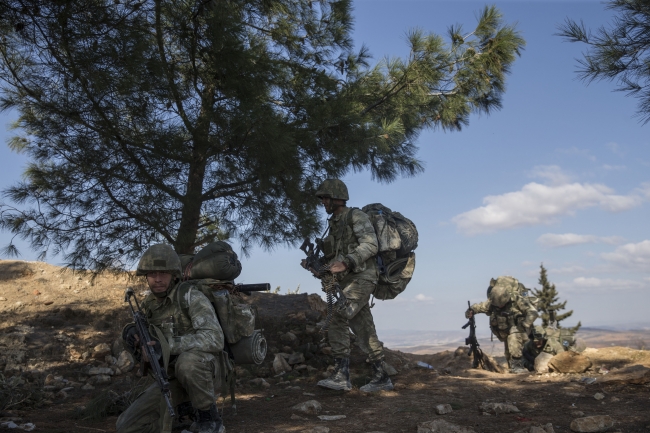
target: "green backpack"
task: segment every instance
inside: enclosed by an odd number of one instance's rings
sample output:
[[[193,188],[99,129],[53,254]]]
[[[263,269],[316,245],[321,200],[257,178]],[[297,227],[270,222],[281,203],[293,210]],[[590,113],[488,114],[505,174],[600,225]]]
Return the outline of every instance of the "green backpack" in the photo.
[[[216,241],[207,245],[194,255],[179,255],[185,279],[190,279],[194,280],[207,279],[232,281],[240,275],[242,270],[242,266],[236,254],[228,243],[223,241]]]
[[[378,241],[378,247],[377,262],[379,270],[379,280],[373,294],[376,299],[385,300],[393,299],[405,290],[413,275],[415,264],[415,253],[412,251],[418,247],[418,233],[415,225],[411,220],[379,203],[365,205],[361,210],[368,215],[373,225]]]
[[[510,294],[514,297],[519,296],[525,299],[531,303],[533,307],[537,309],[539,301],[537,297],[531,294],[531,290],[527,288],[515,278],[510,276],[499,276],[496,280],[492,280],[487,292],[488,299],[492,289],[497,286],[501,287],[505,287]]]

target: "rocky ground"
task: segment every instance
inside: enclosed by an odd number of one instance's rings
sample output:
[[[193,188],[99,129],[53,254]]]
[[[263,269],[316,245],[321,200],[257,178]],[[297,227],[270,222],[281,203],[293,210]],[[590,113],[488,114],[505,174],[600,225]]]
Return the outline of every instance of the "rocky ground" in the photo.
[[[369,380],[370,370],[363,353],[356,346],[351,359],[353,390],[347,393],[318,389],[316,382],[327,375],[333,363],[327,344],[322,343],[317,324],[323,317],[323,304],[318,296],[259,293],[241,299],[257,306],[259,327],[263,328],[269,344],[269,355],[262,366],[238,366],[237,411],[234,415],[229,399],[219,399],[228,433],[293,432],[323,433],[354,432],[470,432],[541,433],[579,431],[650,432],[650,415],[647,411],[650,395],[650,352],[620,347],[587,349],[579,361],[587,362],[584,373],[551,373],[514,375],[473,369],[465,348],[428,355],[416,355],[387,350],[387,362],[394,370],[395,390],[372,395],[364,394],[357,389]],[[116,340],[129,315],[123,300],[124,288],[130,284],[140,293],[146,289],[125,275],[91,278],[39,262],[0,261],[0,398],[0,429],[54,432],[113,432],[117,415],[147,381],[139,376],[133,362]]]

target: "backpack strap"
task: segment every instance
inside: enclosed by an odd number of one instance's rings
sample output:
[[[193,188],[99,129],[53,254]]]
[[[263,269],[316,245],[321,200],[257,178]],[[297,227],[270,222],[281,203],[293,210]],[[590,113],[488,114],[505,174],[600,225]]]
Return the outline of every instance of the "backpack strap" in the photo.
[[[176,299],[184,314],[189,317],[189,294],[190,290],[194,287],[193,283],[189,281],[185,281],[180,284],[176,290]]]

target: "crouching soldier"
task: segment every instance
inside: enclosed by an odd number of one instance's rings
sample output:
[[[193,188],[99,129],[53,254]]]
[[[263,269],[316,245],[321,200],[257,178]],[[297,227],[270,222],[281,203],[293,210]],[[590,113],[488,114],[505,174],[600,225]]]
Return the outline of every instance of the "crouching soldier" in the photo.
[[[472,305],[466,312],[465,317],[469,318],[476,314],[487,314],[490,318],[490,328],[494,335],[505,344],[505,354],[511,373],[526,373],[523,357],[523,347],[532,331],[533,323],[538,316],[538,312],[528,298],[521,293],[526,290],[516,279],[506,276],[492,279],[488,291],[488,300]]]
[[[535,368],[535,360],[540,353],[547,353],[554,356],[565,351],[583,352],[586,346],[583,340],[576,338],[576,328],[563,328],[535,326],[533,333],[529,341],[525,343],[523,350],[524,363],[526,368],[532,372]]]
[[[178,290],[181,273],[180,259],[170,245],[160,244],[151,247],[144,253],[137,267],[136,275],[145,277],[151,292],[143,301],[141,305],[149,324],[151,336],[157,340],[154,347],[159,360],[147,360],[134,324],[126,325],[122,335],[126,347],[139,362],[158,362],[166,369],[169,379],[173,405],[185,412],[193,412],[198,433],[224,433],[225,429],[215,404],[221,379],[220,372],[221,353],[224,347],[224,336],[212,305],[204,294],[192,286],[187,289]],[[172,424],[167,406],[157,382],[153,382],[119,417],[116,424],[117,433],[171,433]]]

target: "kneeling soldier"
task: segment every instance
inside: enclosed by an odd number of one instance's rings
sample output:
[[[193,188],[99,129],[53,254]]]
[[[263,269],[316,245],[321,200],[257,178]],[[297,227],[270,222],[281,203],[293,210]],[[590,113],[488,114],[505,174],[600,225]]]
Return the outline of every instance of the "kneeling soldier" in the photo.
[[[199,433],[224,433],[225,429],[216,407],[217,389],[221,382],[220,371],[221,356],[224,346],[224,336],[212,305],[205,295],[193,286],[187,291],[183,290],[184,296],[179,296],[178,285],[181,275],[181,265],[179,257],[170,245],[160,244],[151,247],[144,253],[137,267],[136,275],[145,276],[151,292],[141,304],[149,323],[150,333],[157,341],[155,346],[159,359],[152,362],[161,362],[168,374],[173,404],[183,408],[192,407],[196,410],[195,417]],[[116,424],[117,433],[166,433],[171,432],[171,419],[158,384],[154,383],[143,392],[119,417]],[[148,362],[139,343],[139,339],[134,324],[124,327],[123,336],[126,346],[139,362]]]

